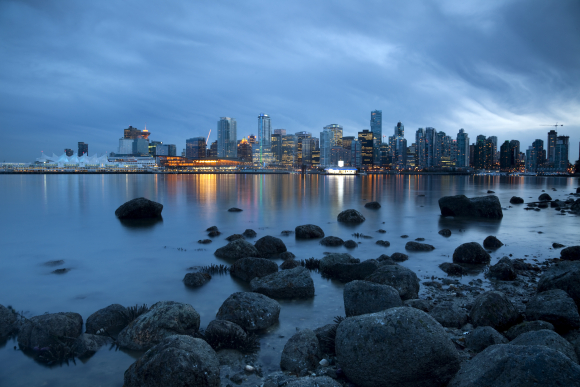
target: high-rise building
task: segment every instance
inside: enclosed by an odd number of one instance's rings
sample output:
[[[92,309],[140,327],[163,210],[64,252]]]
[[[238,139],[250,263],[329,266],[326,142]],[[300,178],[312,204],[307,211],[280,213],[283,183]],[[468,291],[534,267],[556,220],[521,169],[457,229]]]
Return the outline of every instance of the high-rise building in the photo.
[[[556,142],[554,152],[554,159],[553,166],[559,171],[564,172],[567,170],[569,162],[569,136],[558,136]]]
[[[426,134],[424,128],[420,128],[416,131],[415,146],[415,167],[421,170],[426,167]]]
[[[320,134],[320,144],[319,148],[320,152],[320,166],[331,166],[331,149],[334,145],[334,132],[331,130],[325,127]]]
[[[258,130],[256,156],[258,157],[253,161],[261,164],[266,162],[266,157],[264,157],[266,153],[271,153],[271,119],[267,114],[261,113],[258,117]]]
[[[361,167],[364,168],[369,169],[373,167],[373,133],[369,130],[365,129],[361,132],[358,132],[358,141],[361,145]]]
[[[218,145],[217,149],[218,157],[225,158],[237,158],[237,124],[235,119],[230,117],[220,117],[220,119],[217,123],[218,139]]]
[[[218,141],[216,140],[212,142],[208,150],[208,157],[215,158],[219,157],[218,154]]]
[[[341,125],[335,124],[331,124],[324,127],[323,130],[329,130],[331,131],[333,135],[333,139],[332,146],[342,146],[343,128]]]
[[[195,137],[186,140],[186,157],[192,159],[205,159],[207,155],[207,146],[205,137]]]
[[[457,138],[457,159],[456,166],[463,168],[469,167],[469,158],[470,154],[469,143],[469,138],[467,133],[465,133],[464,129],[460,129]]]
[[[509,140],[507,140],[501,145],[500,150],[500,170],[506,172],[511,170],[512,168],[512,147],[511,149]]]
[[[435,128],[430,127],[426,127],[425,130],[425,168],[431,168],[436,167],[440,165],[440,151],[436,149],[438,144],[437,139],[437,132]]]
[[[474,154],[474,168],[479,169],[486,169],[486,137],[483,135],[478,135],[476,139]]]
[[[390,139],[389,144],[391,152],[392,162],[393,166],[398,169],[405,168],[407,163],[407,142],[404,136],[404,125],[399,121],[394,128],[394,135]]]
[[[251,134],[252,135],[249,135],[247,140],[251,146],[252,145],[257,144],[257,139],[255,135]]]
[[[78,157],[80,157],[85,154],[89,155],[88,154],[88,144],[87,144],[83,142],[78,142]]]
[[[488,147],[491,149],[490,160],[488,160],[488,163],[490,167],[489,169],[491,169],[495,168],[495,165],[499,163],[499,152],[497,152],[498,148],[498,140],[496,136],[490,136],[486,139],[493,144]]]
[[[154,156],[158,155],[157,153],[157,149],[156,149],[158,145],[163,145],[163,142],[159,141],[150,141],[148,147],[149,155]]]
[[[168,156],[172,156],[175,157],[176,155],[176,145],[174,144],[168,144]]]
[[[376,166],[380,165],[380,146],[382,142],[382,110],[375,110],[371,112],[371,116],[370,123],[371,131],[373,134],[373,161]]]
[[[316,143],[315,139],[311,138],[303,138],[302,137],[300,146],[301,144],[302,162],[301,160],[302,165],[312,165],[312,156],[313,152],[316,148]]]
[[[390,169],[392,168],[392,162],[390,152],[390,148],[388,143],[384,142],[385,143],[381,143],[380,149],[380,153],[381,159],[380,166],[381,168]]]
[[[162,145],[158,145],[155,147],[155,151],[154,156],[169,156],[169,149],[168,145],[164,145],[160,144]]]
[[[282,135],[279,133],[274,133],[271,137],[271,148],[273,156],[274,159],[276,163],[281,163],[282,161]],[[277,129],[275,130],[279,130],[281,129]]]
[[[361,143],[357,140],[351,142],[351,144],[350,165],[355,168],[362,168],[362,164]]]
[[[68,149],[68,148],[64,150],[67,157],[73,156],[74,155],[74,151],[72,149]]]
[[[302,131],[295,133],[297,142],[296,145],[296,164],[300,165],[304,164],[303,159],[303,142],[309,142],[309,141],[312,136],[310,132]]]
[[[530,163],[531,171],[535,172],[544,165],[545,161],[545,157],[544,142],[540,139],[536,139],[532,144],[532,150],[531,155],[532,159]]]
[[[548,133],[547,148],[546,146],[547,156],[547,162],[550,164],[554,165],[555,163],[555,151],[557,139],[558,138],[557,133],[555,130],[550,130]]]
[[[282,164],[290,166],[296,164],[296,159],[297,139],[296,135],[281,135],[282,141]]]
[[[252,161],[252,147],[250,143],[245,139],[242,139],[238,145],[237,148],[238,146],[237,154],[239,159],[245,162],[251,163]]]
[[[135,138],[137,139],[132,140],[132,154],[136,156],[149,156],[149,141],[146,139],[141,137]]]
[[[345,149],[349,149],[350,151],[351,147],[352,141],[356,141],[355,137],[353,136],[345,136],[347,137],[343,137],[342,145]]]
[[[284,135],[288,134],[286,132],[286,129],[274,129],[274,134]]]

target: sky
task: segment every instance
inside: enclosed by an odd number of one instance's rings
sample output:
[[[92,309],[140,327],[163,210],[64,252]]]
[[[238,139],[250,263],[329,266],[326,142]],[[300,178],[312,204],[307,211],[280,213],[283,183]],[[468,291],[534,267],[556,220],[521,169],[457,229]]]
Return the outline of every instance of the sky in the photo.
[[[316,138],[325,125],[342,124],[345,137],[370,128],[370,111],[378,109],[383,111],[383,135],[392,135],[394,126],[400,121],[405,125],[405,136],[411,144],[419,127],[433,127],[455,138],[459,129],[464,128],[473,143],[477,135],[498,136],[498,144],[511,139],[520,140],[522,152],[537,138],[546,141],[549,125],[559,123],[558,134],[570,136],[570,162],[578,159],[580,136],[580,0],[394,1],[205,1],[151,1],[1,0],[0,11],[0,162],[30,162],[42,153],[61,155],[66,147],[76,150],[78,141],[89,143],[89,154],[117,151],[119,139],[128,125],[152,131],[150,139],[176,145],[179,154],[187,138],[210,135],[210,142],[217,140],[217,122],[222,115],[237,119],[238,138],[257,133],[258,115],[263,112],[271,116],[272,129],[283,128],[289,132],[310,131]]]

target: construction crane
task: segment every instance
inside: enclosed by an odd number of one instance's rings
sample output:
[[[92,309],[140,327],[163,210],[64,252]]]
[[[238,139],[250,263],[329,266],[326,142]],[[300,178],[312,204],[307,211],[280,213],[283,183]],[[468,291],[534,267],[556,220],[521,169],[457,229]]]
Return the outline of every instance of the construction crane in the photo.
[[[211,129],[210,128],[206,142],[206,144],[209,144],[209,138],[211,133]]]
[[[557,128],[558,126],[563,126],[563,124],[560,124],[560,125],[557,123],[554,125],[539,125],[542,126],[549,126]]]

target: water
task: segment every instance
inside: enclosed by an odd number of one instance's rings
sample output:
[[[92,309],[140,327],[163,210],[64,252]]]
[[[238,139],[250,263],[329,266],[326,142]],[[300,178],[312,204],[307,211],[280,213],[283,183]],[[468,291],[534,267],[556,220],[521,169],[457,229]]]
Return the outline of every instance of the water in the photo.
[[[203,328],[214,318],[221,304],[232,292],[249,290],[248,284],[233,279],[228,275],[215,275],[209,283],[196,290],[186,288],[181,281],[190,266],[228,263],[213,256],[213,251],[226,244],[226,236],[252,228],[261,236],[279,236],[298,259],[322,258],[325,251],[347,252],[344,247],[322,247],[316,240],[304,241],[279,235],[284,230],[292,230],[300,224],[312,223],[321,226],[326,234],[348,239],[356,232],[370,235],[374,239],[358,239],[361,243],[351,254],[362,260],[404,251],[405,242],[420,237],[437,248],[431,252],[407,252],[410,259],[402,264],[414,270],[420,278],[445,275],[436,266],[450,260],[454,250],[460,243],[475,241],[481,243],[487,235],[496,235],[506,245],[492,254],[492,262],[511,253],[516,258],[543,259],[557,257],[560,253],[551,249],[551,243],[577,244],[579,216],[560,216],[552,209],[525,211],[522,205],[507,209],[511,196],[521,196],[527,201],[536,200],[543,189],[554,198],[564,199],[579,186],[577,179],[556,177],[421,176],[329,176],[267,175],[0,175],[0,212],[2,219],[0,246],[0,304],[12,306],[29,317],[48,312],[72,311],[80,313],[84,320],[97,310],[116,302],[125,306],[168,300],[190,303],[200,314]],[[138,355],[104,348],[87,361],[50,368],[39,364],[15,348],[15,338],[0,344],[0,385],[21,386],[122,386],[124,372]],[[280,323],[262,334],[260,360],[266,371],[278,369],[280,353],[286,340],[299,328],[314,328],[332,322],[333,316],[344,315],[341,284],[312,273],[317,295],[311,300],[281,301]],[[463,194],[469,197],[486,195],[487,189],[495,191],[505,209],[502,221],[477,220],[463,221],[441,218],[437,201],[441,196]],[[163,221],[137,227],[121,223],[114,215],[115,208],[125,202],[140,195],[164,204]],[[364,214],[366,221],[360,225],[350,226],[336,222],[338,212],[353,207]],[[197,240],[207,238],[205,229],[216,224],[222,233],[208,245],[197,244]],[[46,262],[61,259],[71,271],[62,275],[53,274]],[[381,203],[381,210],[367,210],[363,204],[375,200]],[[436,233],[443,228],[450,228],[454,234],[447,239]],[[388,240],[392,245],[387,248],[375,244],[378,239]],[[232,214],[226,210],[235,206],[245,211]],[[385,229],[387,234],[378,234],[377,229]],[[472,277],[463,277],[462,282],[472,281]]]

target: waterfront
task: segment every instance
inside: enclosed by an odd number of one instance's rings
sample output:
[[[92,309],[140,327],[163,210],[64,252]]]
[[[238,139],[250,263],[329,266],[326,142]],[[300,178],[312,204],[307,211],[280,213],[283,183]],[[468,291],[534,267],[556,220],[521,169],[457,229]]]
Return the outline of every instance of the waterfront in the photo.
[[[354,232],[369,235],[374,239],[358,239],[362,244],[350,254],[362,260],[404,251],[405,242],[420,237],[437,248],[432,253],[408,252],[410,259],[402,264],[416,272],[419,278],[444,275],[436,265],[449,260],[454,250],[461,243],[475,241],[481,243],[487,235],[495,235],[507,245],[492,254],[492,264],[504,255],[513,254],[514,258],[545,259],[560,255],[550,247],[553,241],[568,245],[577,242],[578,216],[560,216],[552,209],[524,212],[523,205],[508,209],[510,196],[519,196],[534,202],[544,189],[554,198],[564,199],[579,186],[575,178],[464,176],[413,176],[225,175],[2,175],[0,179],[2,226],[0,273],[0,304],[12,306],[29,317],[48,312],[72,311],[80,313],[84,320],[95,311],[113,303],[131,305],[168,300],[190,303],[200,314],[202,328],[212,320],[222,302],[233,292],[249,289],[248,285],[225,275],[217,275],[200,289],[190,290],[181,281],[188,267],[225,262],[213,256],[213,251],[226,244],[226,236],[252,228],[261,236],[270,235],[280,237],[297,259],[322,258],[324,251],[348,252],[344,247],[323,247],[316,241],[300,241],[280,235],[282,230],[292,230],[300,224],[312,223],[321,226],[326,234],[351,239]],[[138,355],[103,348],[87,362],[49,368],[39,365],[20,351],[14,351],[15,340],[9,339],[0,350],[0,385],[83,385],[122,386],[122,374]],[[344,315],[341,284],[312,273],[316,291],[315,299],[303,301],[283,301],[280,322],[263,335],[260,359],[266,371],[276,369],[283,344],[298,328],[315,328],[330,322],[334,316]],[[441,196],[463,194],[469,197],[486,195],[487,190],[495,191],[505,209],[502,221],[477,220],[461,221],[440,218],[437,201]],[[115,209],[125,201],[141,196],[163,203],[163,221],[136,227],[122,223],[114,216]],[[355,227],[336,222],[337,213],[348,208],[355,208],[364,214],[366,221]],[[222,233],[208,245],[197,244],[197,240],[206,238],[206,227],[217,225]],[[63,259],[69,272],[62,275],[51,274],[52,269],[45,262]],[[380,201],[382,209],[368,210],[363,204],[373,200]],[[436,233],[444,227],[453,231],[451,238],[444,238]],[[386,248],[375,244],[378,239],[388,240],[392,245]],[[235,206],[244,210],[240,213],[231,213],[226,210]],[[475,277],[470,276],[460,279],[465,283]],[[377,233],[378,228],[386,230],[386,234]]]

